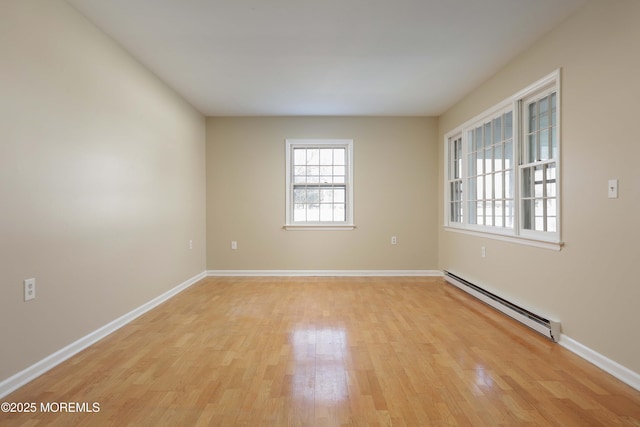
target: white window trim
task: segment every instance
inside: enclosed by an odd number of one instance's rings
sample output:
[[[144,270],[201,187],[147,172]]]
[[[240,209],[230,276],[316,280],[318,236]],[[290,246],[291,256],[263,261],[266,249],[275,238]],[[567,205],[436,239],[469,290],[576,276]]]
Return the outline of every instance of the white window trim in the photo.
[[[564,245],[561,237],[561,227],[562,219],[561,208],[562,204],[561,183],[561,159],[562,145],[561,130],[562,126],[561,109],[561,83],[560,68],[551,73],[511,96],[470,119],[444,135],[444,223],[443,228],[447,231],[451,231],[531,246],[560,251]],[[513,110],[514,160],[514,225],[513,229],[471,224],[469,220],[466,185],[463,193],[464,215],[464,221],[460,223],[450,221],[450,201],[448,191],[450,161],[449,156],[449,140],[462,133],[464,151],[463,158],[464,183],[468,172],[466,161],[467,132],[476,124],[488,117],[510,108]],[[520,170],[521,166],[520,155],[522,138],[520,102],[549,87],[553,84],[557,93],[558,139],[558,156],[554,160],[556,164],[556,176],[559,184],[557,188],[557,229],[556,233],[546,232],[538,232],[521,228]]]
[[[355,229],[353,199],[354,201],[353,186],[353,139],[286,139],[285,143],[286,149],[285,164],[286,170],[285,223],[282,228],[286,230],[310,231],[319,230],[328,231],[351,230]],[[347,167],[346,186],[346,221],[342,222],[303,222],[297,223],[293,221],[292,214],[292,197],[293,189],[291,159],[293,148],[302,146],[309,146],[320,147],[325,146],[346,147],[346,163]]]

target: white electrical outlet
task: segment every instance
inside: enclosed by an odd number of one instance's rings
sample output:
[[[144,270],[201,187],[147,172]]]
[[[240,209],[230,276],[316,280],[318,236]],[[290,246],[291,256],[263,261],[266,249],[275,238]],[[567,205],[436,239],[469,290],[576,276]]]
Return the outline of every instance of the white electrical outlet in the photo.
[[[23,283],[24,283],[24,301],[28,301],[34,299],[35,299],[36,293],[35,282],[35,278],[31,278],[29,279],[25,279]]]
[[[397,238],[396,236],[392,236],[391,239],[391,243],[392,245],[396,245],[397,243]]]
[[[481,248],[481,257],[484,258],[486,257],[486,248],[487,247],[483,246]]]
[[[189,240],[189,249],[192,250],[193,248],[193,241],[191,240]]]
[[[237,250],[237,241],[231,241],[231,249],[233,250]]]

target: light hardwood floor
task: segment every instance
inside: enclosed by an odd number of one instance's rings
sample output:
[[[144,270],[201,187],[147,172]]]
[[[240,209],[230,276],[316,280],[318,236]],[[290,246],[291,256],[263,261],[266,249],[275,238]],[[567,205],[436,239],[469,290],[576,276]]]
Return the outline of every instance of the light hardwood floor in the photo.
[[[0,414],[1,426],[161,426],[222,425],[271,426],[406,425],[533,426],[640,425],[640,393],[564,349],[437,278],[322,278],[207,278],[5,398],[6,402],[98,402],[100,412],[84,413]]]

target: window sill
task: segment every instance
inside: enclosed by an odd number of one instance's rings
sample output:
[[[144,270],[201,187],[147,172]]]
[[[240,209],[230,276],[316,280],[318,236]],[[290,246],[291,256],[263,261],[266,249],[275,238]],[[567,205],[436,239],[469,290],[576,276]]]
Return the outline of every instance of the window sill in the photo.
[[[513,243],[557,251],[561,251],[564,246],[564,242],[557,242],[535,239],[527,237],[501,234],[466,229],[448,226],[443,226],[444,230],[447,231],[492,239]]]
[[[288,231],[335,231],[352,230],[356,228],[356,226],[352,224],[332,224],[328,225],[314,224],[305,225],[291,224],[285,224],[282,228]]]

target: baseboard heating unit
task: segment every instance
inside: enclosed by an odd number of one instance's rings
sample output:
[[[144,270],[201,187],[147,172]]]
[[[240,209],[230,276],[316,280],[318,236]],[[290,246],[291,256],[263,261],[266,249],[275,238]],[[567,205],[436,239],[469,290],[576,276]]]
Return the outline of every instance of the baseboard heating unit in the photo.
[[[444,272],[445,280],[455,286],[468,293],[487,304],[551,339],[552,341],[557,342],[560,338],[560,322],[547,319],[531,312],[508,301],[492,293],[487,291],[476,285],[445,270]]]

